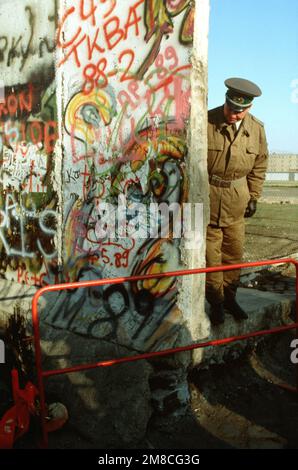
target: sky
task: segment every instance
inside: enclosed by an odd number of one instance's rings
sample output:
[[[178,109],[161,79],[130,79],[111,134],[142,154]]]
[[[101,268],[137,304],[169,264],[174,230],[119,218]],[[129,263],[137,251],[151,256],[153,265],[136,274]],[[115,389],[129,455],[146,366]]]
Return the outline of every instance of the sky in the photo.
[[[262,89],[263,93],[261,97],[255,99],[251,113],[264,122],[270,152],[283,152],[298,153],[298,0],[210,0],[209,49],[209,85],[208,108],[211,109],[224,103],[226,88],[223,81],[230,77],[240,77],[248,79],[256,83]]]

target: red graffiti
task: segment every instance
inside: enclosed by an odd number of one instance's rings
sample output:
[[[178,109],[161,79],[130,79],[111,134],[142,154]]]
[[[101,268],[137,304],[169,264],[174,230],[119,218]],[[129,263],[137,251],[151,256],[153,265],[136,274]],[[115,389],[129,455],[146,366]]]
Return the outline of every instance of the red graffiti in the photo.
[[[57,130],[57,121],[49,121],[44,123],[39,121],[32,121],[26,123],[22,121],[7,121],[3,127],[3,131],[2,135],[3,143],[7,146],[11,146],[13,143],[17,148],[23,141],[30,142],[35,145],[42,144],[46,153],[48,154],[54,152],[55,143],[58,137]]]
[[[100,12],[97,5],[91,0],[87,1],[81,0],[78,8],[73,6],[66,11],[58,28],[57,35],[57,44],[64,52],[64,56],[58,64],[60,66],[69,60],[72,55],[78,68],[81,68],[81,55],[85,57],[85,49],[83,45],[87,45],[88,53],[88,59],[93,62],[95,53],[102,54],[115,48],[119,42],[127,40],[132,35],[136,37],[140,36],[140,31],[139,24],[142,20],[142,16],[138,13],[138,8],[143,4],[145,0],[139,0],[129,8],[127,16],[125,19],[115,16],[108,16],[113,12],[116,2],[107,14],[103,16]],[[74,21],[76,14],[78,26],[77,29],[70,38],[65,38],[65,29],[69,30],[66,26]],[[86,22],[90,22],[95,29],[95,33],[92,38],[88,30],[88,34],[84,32],[82,26]],[[109,18],[102,22],[102,18],[106,19],[107,15]]]
[[[89,94],[96,88],[105,88],[108,84],[108,78],[116,74],[117,70],[116,69],[106,73],[107,62],[106,58],[102,57],[96,64],[90,63],[85,66],[83,70],[83,77],[85,80],[83,87],[83,94]],[[121,66],[122,61],[125,57],[129,57],[125,68],[120,77],[120,82],[131,80],[134,78],[134,74],[130,71],[134,61],[135,55],[133,49],[126,49],[120,53],[118,58],[118,62]]]
[[[125,80],[130,80],[135,76],[131,73],[130,72],[131,68],[134,61],[135,55],[134,51],[130,49],[125,49],[127,50],[122,51],[120,55],[119,56],[119,64],[123,63],[122,62],[122,59],[126,56],[130,56],[130,58],[127,64],[126,68],[120,78],[120,82],[127,81]]]
[[[155,67],[143,81],[136,80],[130,71],[134,58],[134,52],[129,49],[122,51],[119,57],[126,67],[121,78],[121,82],[127,82],[126,88],[118,92],[117,99],[121,110],[118,119],[113,121],[114,125],[103,127],[94,128],[94,140],[114,150],[114,158],[108,160],[111,166],[119,162],[138,159],[138,155],[132,154],[127,155],[123,152],[119,153],[119,149],[126,149],[134,143],[143,144],[144,138],[140,133],[140,129],[148,126],[148,120],[154,126],[154,119],[158,118],[164,122],[173,121],[173,128],[183,128],[189,115],[190,97],[190,82],[189,73],[191,66],[187,65],[179,66],[179,59],[174,47],[168,46],[163,53],[158,54],[155,61]],[[82,140],[77,133],[75,120],[70,131],[73,164],[83,160],[87,161],[91,159],[98,165],[106,163],[106,159],[102,157],[100,152],[86,142],[87,146],[83,147],[78,143]],[[104,185],[96,183],[96,177],[89,172],[86,165],[83,175],[83,195],[85,199],[91,189],[102,198]],[[96,84],[96,80],[101,81],[96,65],[85,70],[90,74],[88,77],[91,90]],[[139,108],[144,108],[144,103],[147,110],[146,114],[137,119],[133,112]],[[104,73],[106,62],[100,58],[100,72]]]
[[[27,90],[22,91],[17,94],[16,93],[12,93],[5,97],[4,101],[0,103],[0,119],[3,117],[8,116],[12,117],[16,116],[20,113],[28,112],[29,114],[32,110],[33,94],[33,85],[29,84]]]
[[[129,259],[130,249],[123,249],[123,251],[116,252],[110,253],[107,248],[103,247],[97,250],[88,260],[96,264],[101,263],[104,265],[109,265],[110,267],[123,268],[127,268],[129,263]]]
[[[172,108],[174,111],[176,126],[180,123],[183,128],[183,121],[189,114],[190,84],[185,90],[185,85],[188,81],[187,76],[182,75],[183,72],[189,73],[190,65],[174,68],[178,64],[178,59],[172,47],[166,50],[167,57],[171,58],[172,62],[169,68],[158,68],[147,77],[146,82],[147,88],[142,93],[140,82],[135,80],[130,81],[126,90],[121,90],[118,94],[117,98],[125,117],[131,120],[132,135],[135,128],[135,121],[133,116],[131,116],[131,111],[136,110],[144,101],[146,102],[148,117],[153,119],[157,116],[164,120],[168,117],[168,112],[167,107],[173,103]],[[123,142],[122,139],[121,120],[119,132],[119,139],[122,147]],[[156,60],[163,64],[161,57]],[[154,83],[150,83],[151,79],[154,79]],[[160,79],[156,83],[156,77]]]
[[[80,3],[80,15],[82,20],[84,21],[91,17],[92,17],[92,24],[94,27],[96,23],[95,16],[95,11],[97,10],[97,6],[94,4],[94,0],[88,0],[88,2],[84,1],[86,0],[81,0]],[[86,15],[86,3],[89,3],[89,13],[88,11]]]
[[[105,58],[101,58],[96,65],[92,64],[88,64],[84,69],[83,74],[85,81],[83,87],[83,94],[90,94],[96,86],[99,88],[104,88],[108,85],[108,80],[107,76],[105,72],[107,64],[107,60]]]
[[[129,264],[129,258],[132,251],[135,245],[135,240],[131,237],[131,246],[129,247],[124,246],[119,243],[107,241],[108,242],[103,242],[100,238],[99,240],[89,239],[87,234],[85,238],[89,243],[89,248],[84,248],[76,242],[74,249],[74,253],[83,253],[88,255],[88,261],[92,264],[101,264],[104,268],[104,266],[108,266],[118,268],[127,268]],[[97,245],[95,249],[91,249],[90,245]],[[85,233],[88,233],[87,227]],[[87,223],[90,221],[86,221],[86,225]]]
[[[18,267],[17,272],[17,282],[20,283],[30,286],[35,285],[33,286],[41,287],[49,285],[49,282],[45,281],[44,277],[48,276],[48,272],[33,273],[21,267]],[[55,275],[55,279],[54,283],[58,283],[59,279],[57,275]]]

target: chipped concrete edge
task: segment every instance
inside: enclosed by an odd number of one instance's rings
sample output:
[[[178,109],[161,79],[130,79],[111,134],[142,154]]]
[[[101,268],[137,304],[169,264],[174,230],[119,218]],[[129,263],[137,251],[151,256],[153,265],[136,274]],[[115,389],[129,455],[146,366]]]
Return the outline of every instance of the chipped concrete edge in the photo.
[[[189,190],[188,203],[203,203],[203,231],[204,235],[209,218],[209,190],[207,166],[207,104],[208,82],[208,41],[210,0],[200,0],[196,5],[194,23],[194,40],[191,58],[192,69],[191,76],[191,101],[190,124],[188,128],[188,152],[187,169]],[[209,335],[210,324],[204,310],[205,275],[192,276],[185,276],[181,279],[177,304],[183,313],[187,335],[193,339],[200,339]],[[184,241],[181,244],[181,261],[189,269],[205,266],[205,236],[197,250],[186,249]],[[199,362],[201,355],[198,351],[192,357],[195,362]]]

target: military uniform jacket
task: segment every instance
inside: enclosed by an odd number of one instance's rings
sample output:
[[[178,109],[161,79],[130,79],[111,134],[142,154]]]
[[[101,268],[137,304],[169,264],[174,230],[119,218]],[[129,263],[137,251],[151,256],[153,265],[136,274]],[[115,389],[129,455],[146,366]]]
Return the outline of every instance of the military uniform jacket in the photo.
[[[210,224],[224,227],[232,224],[242,219],[250,197],[257,199],[260,197],[268,162],[268,152],[265,132],[263,124],[252,115],[248,113],[243,120],[236,135],[233,126],[226,123],[224,117],[223,106],[208,111],[208,168],[210,187]]]

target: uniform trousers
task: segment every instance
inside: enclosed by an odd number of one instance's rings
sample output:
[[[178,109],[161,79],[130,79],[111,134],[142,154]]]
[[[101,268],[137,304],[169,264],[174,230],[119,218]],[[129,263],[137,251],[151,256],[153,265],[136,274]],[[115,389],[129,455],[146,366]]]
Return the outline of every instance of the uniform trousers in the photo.
[[[237,264],[242,262],[245,233],[245,228],[244,219],[225,227],[220,227],[213,225],[208,225],[207,229],[206,250],[206,267],[212,267],[222,265],[226,265]],[[222,303],[225,299],[227,301],[235,298],[240,276],[240,270],[234,270],[230,271],[209,273],[206,274],[206,297],[209,303],[214,304]]]

